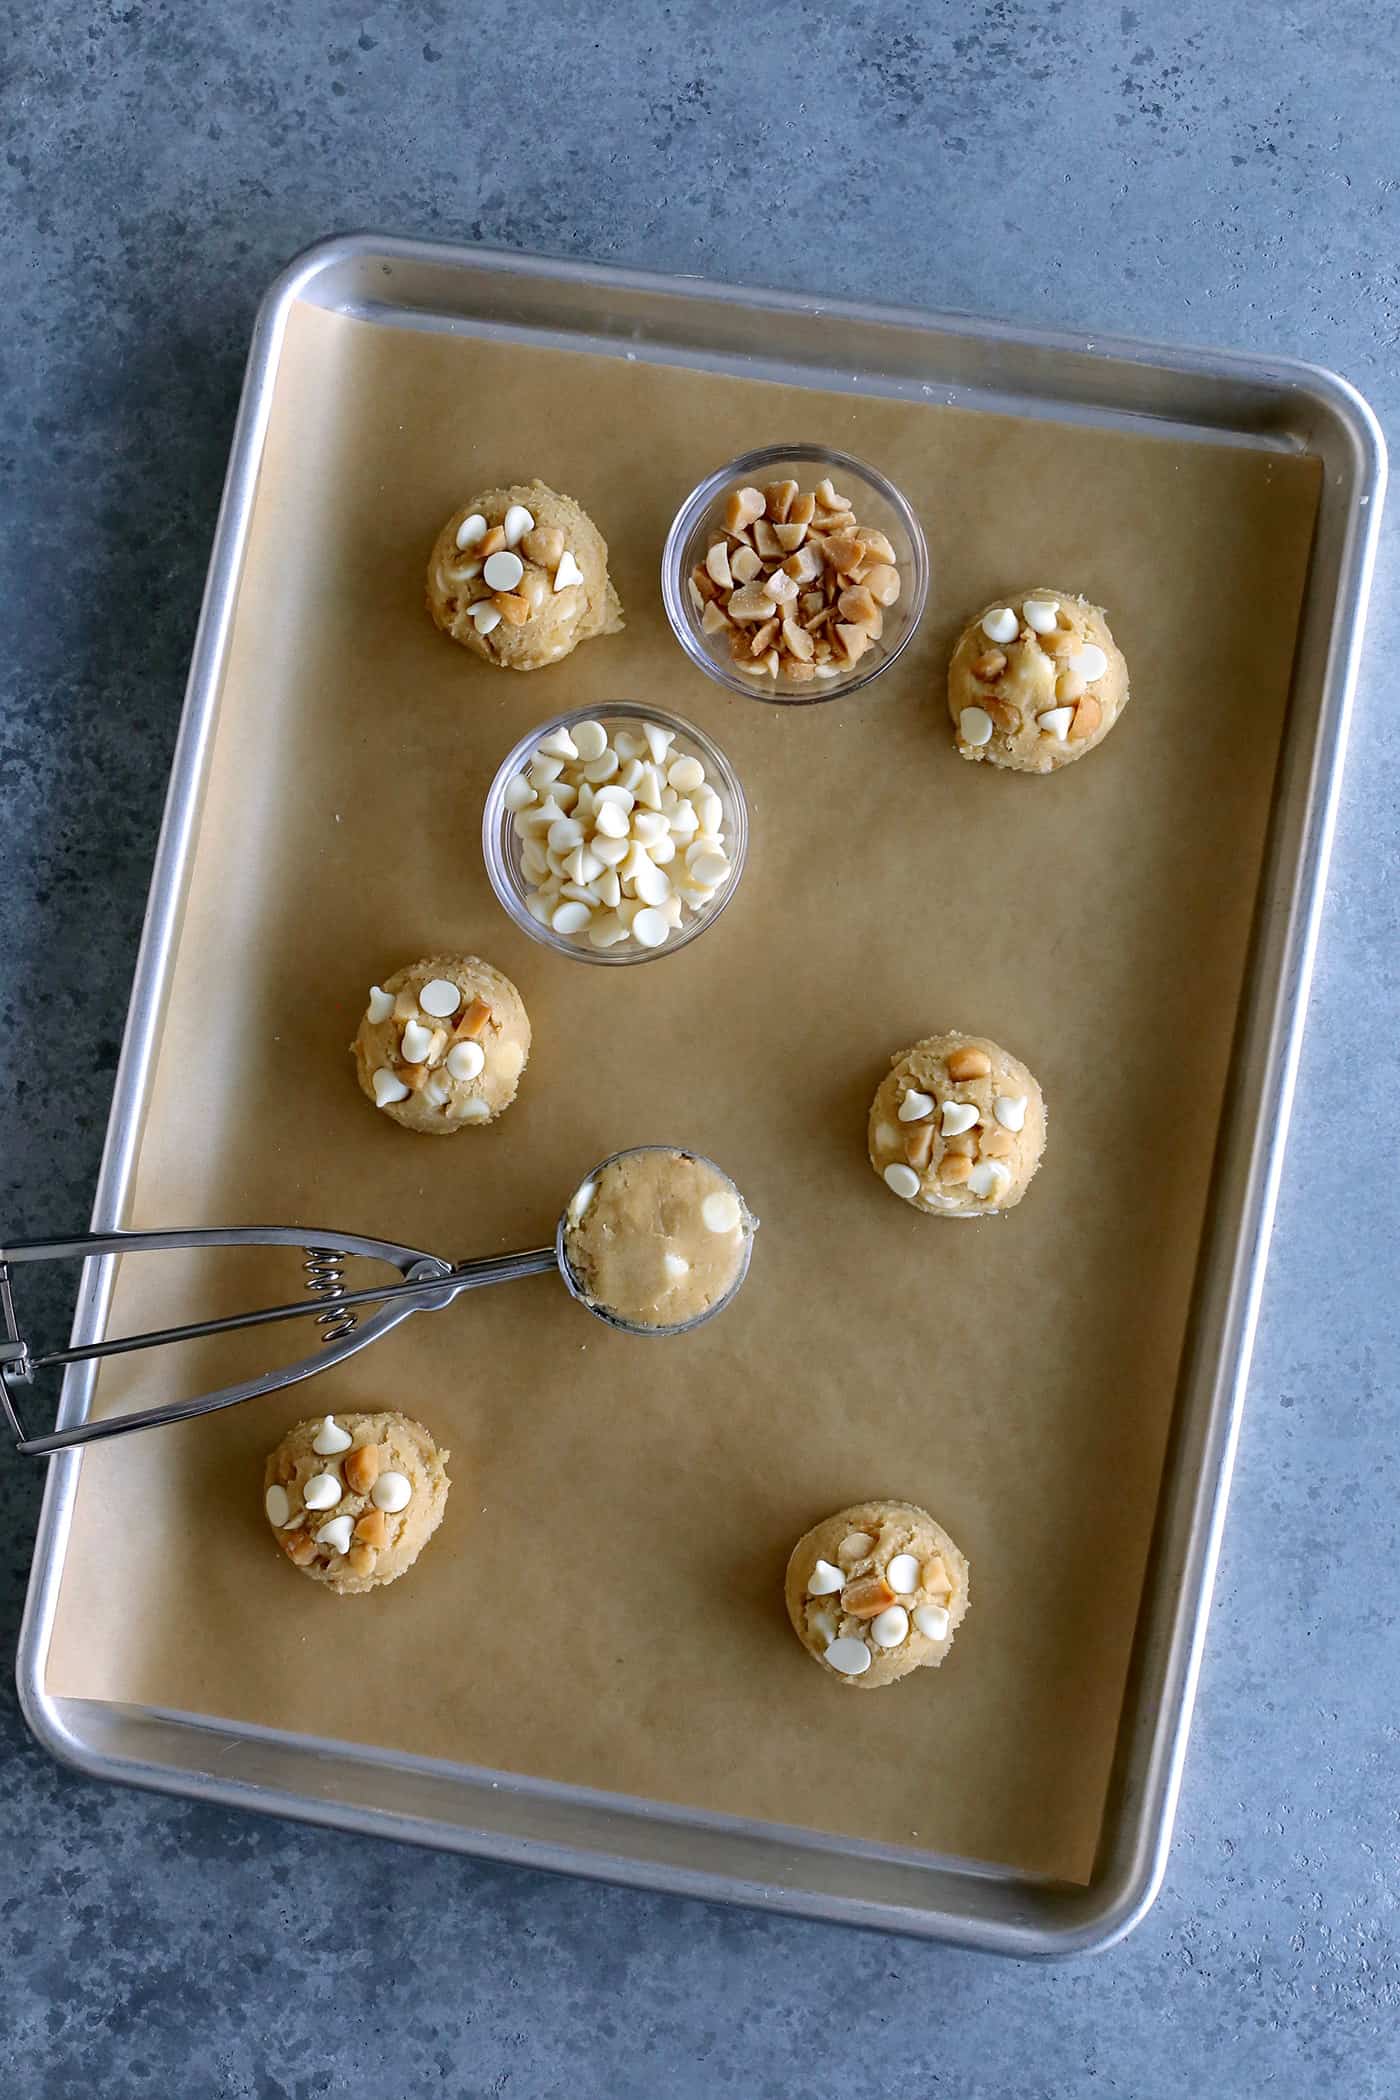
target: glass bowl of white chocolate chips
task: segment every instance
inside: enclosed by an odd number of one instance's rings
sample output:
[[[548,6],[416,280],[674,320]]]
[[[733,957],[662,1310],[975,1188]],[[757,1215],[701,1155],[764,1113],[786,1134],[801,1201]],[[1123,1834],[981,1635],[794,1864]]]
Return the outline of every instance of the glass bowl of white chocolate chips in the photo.
[[[730,690],[780,704],[808,704],[853,694],[890,668],[912,638],[924,611],[929,583],[928,547],[918,518],[896,487],[879,470],[841,452],[814,444],[777,446],[745,454],[705,478],[683,503],[670,528],[662,558],[662,596],[672,631],[693,663]]]
[[[624,965],[647,961],[686,946],[712,925],[731,901],[743,872],[748,842],[748,812],[738,776],[721,750],[697,728],[673,716],[620,700],[560,715],[521,738],[499,768],[485,801],[482,836],[487,872],[498,900],[522,931],[558,952],[593,964]]]

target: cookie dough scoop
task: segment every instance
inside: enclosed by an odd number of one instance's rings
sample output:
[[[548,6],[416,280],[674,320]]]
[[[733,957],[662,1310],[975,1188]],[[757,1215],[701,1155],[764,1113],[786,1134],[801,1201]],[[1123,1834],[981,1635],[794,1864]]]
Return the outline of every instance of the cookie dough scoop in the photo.
[[[0,1410],[22,1455],[41,1455],[199,1416],[299,1383],[354,1356],[417,1311],[442,1309],[468,1290],[554,1271],[572,1297],[602,1322],[631,1333],[677,1335],[699,1326],[729,1305],[747,1276],[756,1221],[730,1177],[698,1152],[674,1146],[646,1146],[613,1155],[591,1171],[569,1200],[548,1246],[456,1263],[398,1243],[301,1227],[248,1227],[86,1234],[63,1240],[29,1240],[0,1247]],[[122,1254],[236,1246],[300,1246],[309,1297],[256,1310],[35,1355],[21,1334],[10,1268],[28,1263]],[[35,1436],[27,1435],[17,1412],[16,1389],[49,1368],[313,1316],[322,1329],[322,1350],[216,1391]],[[401,1280],[350,1289],[343,1270],[351,1257],[396,1267]],[[378,1307],[361,1321],[361,1308]]]

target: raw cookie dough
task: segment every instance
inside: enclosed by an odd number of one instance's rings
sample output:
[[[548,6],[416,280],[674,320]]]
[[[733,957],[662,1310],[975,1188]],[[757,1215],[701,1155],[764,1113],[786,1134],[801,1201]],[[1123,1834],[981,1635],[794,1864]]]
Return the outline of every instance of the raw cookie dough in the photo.
[[[849,1685],[871,1689],[894,1682],[921,1666],[939,1666],[969,1605],[968,1561],[942,1528],[923,1508],[897,1501],[874,1500],[852,1506],[815,1525],[795,1545],[787,1567],[785,1590],[789,1618],[804,1647],[831,1676]]]
[[[990,1040],[951,1031],[922,1040],[892,1060],[892,1069],[877,1090],[870,1113],[868,1138],[871,1163],[891,1191],[928,1215],[961,1217],[995,1215],[1019,1203],[1039,1164],[1045,1143],[1046,1111],[1039,1085],[1024,1064]]]
[[[386,1585],[410,1568],[442,1519],[450,1483],[445,1468],[447,1457],[422,1425],[394,1411],[319,1417],[297,1423],[265,1461],[264,1510],[283,1552],[308,1576],[339,1594],[356,1594]]]
[[[581,1296],[590,1307],[624,1324],[662,1331],[695,1322],[721,1306],[742,1279],[755,1223],[730,1180],[708,1160],[676,1149],[649,1146],[617,1155],[580,1186],[569,1204],[564,1237],[564,1256]]]
[[[352,1047],[362,1091],[388,1116],[406,1128],[426,1134],[452,1134],[465,1126],[485,1124],[500,1116],[513,1100],[530,1050],[531,1028],[522,998],[511,980],[477,957],[434,957],[397,970],[371,989],[370,1002]]]
[[[439,628],[491,664],[520,671],[539,669],[568,655],[580,641],[622,630],[622,607],[607,572],[608,548],[596,526],[575,501],[537,481],[484,491],[451,517],[440,532],[427,568],[427,603]]]
[[[1128,671],[1101,609],[1075,594],[1039,587],[995,601],[971,622],[959,640],[950,663],[948,701],[959,751],[966,758],[1016,770],[1045,774],[1071,763],[1103,741],[1128,702]]]

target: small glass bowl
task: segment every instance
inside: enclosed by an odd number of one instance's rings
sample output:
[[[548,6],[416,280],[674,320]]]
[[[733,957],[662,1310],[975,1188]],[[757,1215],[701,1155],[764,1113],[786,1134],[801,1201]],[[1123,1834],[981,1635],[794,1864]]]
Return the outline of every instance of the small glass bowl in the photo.
[[[893,484],[875,468],[820,444],[776,446],[743,455],[704,479],[678,510],[664,545],[661,576],[663,601],[673,633],[693,663],[731,691],[779,705],[808,705],[848,696],[867,686],[890,667],[912,639],[922,617],[929,589],[929,558],[924,532],[914,511]],[[714,538],[723,534],[722,500],[733,487],[792,479],[806,492],[827,476],[852,502],[856,523],[880,529],[894,547],[901,580],[900,598],[884,611],[883,635],[841,676],[799,683],[737,671],[725,637],[705,635],[686,586],[696,565],[702,563]]]
[[[722,1297],[690,1319],[664,1326],[629,1320],[586,1296],[571,1268],[566,1251],[566,1237],[571,1223],[569,1205],[560,1216],[556,1232],[556,1255],[559,1272],[571,1296],[598,1320],[625,1333],[643,1336],[673,1336],[694,1331],[718,1315],[731,1304],[746,1280],[751,1258],[753,1238],[759,1224],[735,1183],[714,1161],[690,1147],[678,1145],[648,1145],[625,1148],[609,1156],[589,1171],[580,1187],[596,1181],[607,1168],[621,1160],[652,1152],[677,1153],[711,1169],[725,1184],[738,1202],[743,1232],[743,1244],[738,1272]]]
[[[486,797],[482,829],[483,852],[491,885],[499,902],[523,932],[558,953],[588,963],[613,966],[636,964],[669,956],[706,932],[728,907],[742,877],[748,846],[748,810],[738,775],[720,748],[698,728],[668,713],[631,702],[617,701],[572,709],[537,726],[514,746],[499,768]],[[625,724],[651,722],[674,733],[673,756],[691,755],[703,762],[707,780],[720,796],[731,871],[702,915],[687,914],[665,942],[651,949],[630,938],[604,950],[590,946],[587,936],[564,935],[537,920],[526,907],[531,888],[521,869],[522,845],[504,798],[507,782],[525,769],[541,739],[560,727],[569,730],[584,720],[598,720],[608,729]]]

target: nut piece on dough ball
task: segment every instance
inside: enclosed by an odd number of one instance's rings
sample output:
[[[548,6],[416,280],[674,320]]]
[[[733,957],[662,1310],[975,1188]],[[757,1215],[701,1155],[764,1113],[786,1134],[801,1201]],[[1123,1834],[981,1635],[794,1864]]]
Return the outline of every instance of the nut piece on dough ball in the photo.
[[[890,1684],[923,1666],[937,1667],[946,1656],[969,1603],[968,1561],[940,1525],[923,1509],[905,1502],[877,1500],[851,1506],[811,1528],[796,1544],[788,1564],[784,1591],[790,1620],[805,1649],[837,1681],[865,1689]]]
[[[343,1596],[385,1586],[409,1569],[441,1521],[450,1485],[445,1466],[449,1453],[439,1450],[424,1426],[394,1411],[317,1417],[296,1424],[266,1460],[264,1471],[264,1510],[278,1543],[290,1561],[312,1579]]]
[[[949,1217],[991,1216],[1010,1209],[1021,1200],[1040,1163],[1046,1136],[1046,1110],[1040,1087],[1026,1066],[991,1040],[951,1031],[926,1038],[897,1055],[873,1099],[867,1137],[871,1163],[891,1192],[927,1215]]]
[[[958,641],[949,666],[948,701],[958,749],[965,758],[1032,773],[1048,773],[1074,762],[1103,741],[1128,703],[1128,671],[1102,611],[1081,596],[1039,587],[993,602],[971,622]]]
[[[522,997],[510,979],[477,957],[432,957],[397,970],[370,989],[368,1006],[351,1047],[362,1091],[383,1113],[406,1128],[424,1134],[447,1135],[496,1120],[512,1103],[531,1047],[531,1028]]]
[[[427,569],[427,605],[438,627],[492,665],[522,671],[538,669],[567,656],[582,641],[623,629],[622,607],[607,572],[608,548],[600,532],[577,502],[537,481],[481,492],[449,519],[438,536]]]

